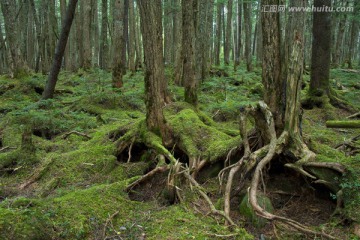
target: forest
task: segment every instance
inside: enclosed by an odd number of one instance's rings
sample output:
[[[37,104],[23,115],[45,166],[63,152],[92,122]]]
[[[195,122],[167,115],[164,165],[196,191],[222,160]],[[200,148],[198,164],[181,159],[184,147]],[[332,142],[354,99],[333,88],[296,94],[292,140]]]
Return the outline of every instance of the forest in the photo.
[[[360,239],[360,1],[356,0],[0,0],[0,240],[88,239],[117,240],[174,239]]]

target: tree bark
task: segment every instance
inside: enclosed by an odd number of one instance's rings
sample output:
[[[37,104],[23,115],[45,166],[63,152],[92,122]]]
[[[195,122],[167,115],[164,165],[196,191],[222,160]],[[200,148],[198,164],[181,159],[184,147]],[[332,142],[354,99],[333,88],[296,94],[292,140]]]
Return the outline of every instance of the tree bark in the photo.
[[[222,12],[223,4],[222,2],[218,0],[216,4],[217,4],[217,15],[216,26],[215,43],[214,50],[215,58],[214,62],[216,66],[219,66],[220,64],[220,57],[221,47],[222,29]]]
[[[64,57],[65,69],[67,70],[71,70],[70,52],[70,45],[73,43],[70,41],[68,41],[67,45],[66,43],[66,48],[64,53]],[[66,0],[61,0],[60,2],[60,6],[61,14],[62,24],[64,24],[66,16],[66,12],[67,2]]]
[[[50,74],[49,74],[47,82],[43,93],[42,98],[45,99],[53,98],[53,96],[58,76],[58,75],[60,71],[62,60],[66,46],[71,27],[75,13],[76,7],[78,0],[69,0],[68,8],[67,8],[65,20],[61,31],[60,37],[57,44],[53,62]]]
[[[163,1],[164,9],[164,20],[163,18],[164,26],[164,60],[166,65],[171,64],[171,58],[173,43],[172,25],[172,8],[173,8],[172,4],[172,0],[165,0]]]
[[[129,63],[129,70],[133,73],[135,73],[136,69],[135,64],[136,42],[135,36],[136,32],[136,28],[135,24],[136,24],[135,20],[134,1],[135,0],[129,0],[129,57],[128,55]]]
[[[164,92],[167,85],[164,74],[163,42],[162,33],[162,22],[161,5],[161,0],[155,0],[151,1],[145,0],[138,0],[138,4],[140,9],[141,23],[141,27],[143,38],[145,66],[145,92],[146,114],[146,122],[148,129],[158,134],[160,134],[165,145],[167,145],[170,135],[168,131],[163,113],[163,108],[165,105]]]
[[[334,51],[335,51],[335,55],[333,61],[334,68],[335,67],[339,67],[340,62],[341,58],[343,41],[344,41],[344,36],[347,19],[347,13],[340,13],[340,20],[338,30],[337,39]],[[343,4],[345,8],[346,7],[347,7],[349,2],[347,1],[349,0],[345,0]]]
[[[195,37],[194,14],[194,0],[188,0],[186,1],[182,1],[182,42],[183,76],[183,82],[185,89],[185,101],[197,107],[197,83],[195,75]]]
[[[309,92],[310,96],[317,96],[328,95],[330,94],[329,83],[330,68],[331,40],[331,12],[313,12],[313,34],[312,51],[311,74],[310,87]],[[325,0],[314,0],[314,7],[320,7],[324,6],[331,7],[331,1]]]
[[[275,124],[276,128],[282,131],[283,127],[285,100],[285,94],[283,93],[284,87],[284,83],[281,77],[281,69],[280,46],[280,30],[279,13],[269,12],[262,12],[261,15],[263,37],[262,46],[263,50],[262,69],[262,82],[265,88],[264,95],[263,97],[265,102],[269,107],[275,118]],[[263,0],[261,3],[263,8],[268,5],[272,5],[274,4],[279,5],[279,0]]]
[[[244,15],[245,35],[245,56],[247,68],[247,71],[252,71],[253,66],[252,65],[251,46],[251,33],[252,29],[251,14],[251,2],[244,1],[243,4]]]
[[[242,48],[242,43],[241,39],[242,33],[242,0],[236,0],[238,1],[237,6],[237,12],[238,10],[237,17],[237,28],[236,32],[237,34],[235,44],[236,48],[235,49],[235,58],[234,69],[236,70],[237,67],[240,63],[240,59]]]
[[[83,63],[82,67],[86,70],[90,69],[92,65],[92,58],[91,37],[91,1],[89,0],[81,0],[82,2],[82,11],[83,16],[82,21],[82,36],[81,36],[83,40]]]
[[[124,15],[125,11],[124,8],[125,4],[124,0],[115,0],[114,17],[113,50],[113,65],[112,80],[112,84],[114,88],[121,88],[123,85],[123,81],[122,79],[125,74],[125,63],[123,55],[125,46],[124,31]]]
[[[327,121],[326,123],[326,127],[329,128],[360,128],[360,120],[351,120],[353,121],[347,120],[349,121]]]
[[[173,5],[175,10],[173,22],[174,22],[173,32],[174,38],[173,36],[175,47],[174,45],[175,58],[174,65],[175,63],[174,76],[174,81],[176,85],[181,86],[183,85],[182,80],[183,69],[182,52],[182,12],[180,0],[173,0]]]
[[[224,54],[224,61],[225,65],[229,65],[230,61],[230,52],[232,44],[232,35],[231,37],[232,29],[232,14],[233,4],[233,0],[228,0],[227,10],[227,14],[226,33],[225,43]]]
[[[95,67],[99,67],[99,47],[100,49],[99,42],[99,17],[98,10],[99,12],[98,5],[98,0],[92,0],[91,17],[91,44],[92,42],[91,47],[93,49],[92,58],[92,65]]]
[[[102,11],[101,20],[101,35],[100,46],[99,61],[100,67],[101,69],[105,69],[107,68],[108,56],[108,30],[108,0],[102,0],[101,11]]]

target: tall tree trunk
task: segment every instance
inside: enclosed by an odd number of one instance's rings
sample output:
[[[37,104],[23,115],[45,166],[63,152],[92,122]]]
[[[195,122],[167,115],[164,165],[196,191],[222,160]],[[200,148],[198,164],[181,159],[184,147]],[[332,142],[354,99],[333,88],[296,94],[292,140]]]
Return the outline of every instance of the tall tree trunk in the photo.
[[[340,20],[338,30],[337,38],[335,47],[334,52],[335,50],[335,55],[333,61],[333,63],[334,67],[338,67],[340,63],[342,47],[344,40],[344,35],[346,26],[347,18],[347,14],[345,13],[340,13]],[[343,4],[346,8],[348,5],[348,0],[345,0],[344,4]]]
[[[144,81],[145,79],[145,91],[146,113],[146,122],[148,129],[156,133],[160,134],[165,145],[167,145],[170,138],[170,136],[163,113],[163,108],[165,105],[164,93],[166,90],[167,85],[164,74],[163,48],[162,27],[162,23],[161,6],[161,0],[154,0],[150,1],[146,0],[138,0],[140,10],[141,22],[141,27],[143,38],[145,66],[146,65]]]
[[[172,22],[172,10],[173,12],[172,0],[164,0],[164,20],[163,18],[164,26],[164,58],[165,64],[171,64],[171,58],[173,43],[173,38],[172,27],[173,29]]]
[[[283,91],[284,87],[284,84],[281,78],[281,69],[280,46],[280,30],[279,13],[267,12],[262,12],[261,23],[263,35],[263,39],[262,43],[263,47],[262,72],[262,81],[265,89],[263,99],[269,107],[275,118],[275,125],[281,132],[283,129],[283,122],[285,102]],[[262,0],[262,10],[265,6],[274,4],[279,5],[279,0]]]
[[[83,67],[84,65],[84,50],[83,31],[83,27],[84,23],[83,22],[84,16],[83,12],[84,13],[83,9],[84,7],[84,0],[80,0],[79,2],[79,6],[77,9],[77,17],[75,18],[76,22],[76,33],[77,51],[78,55],[77,60],[77,67]]]
[[[70,52],[70,46],[72,43],[73,42],[69,41],[68,42],[65,49],[64,56],[65,69],[67,70],[71,70]],[[62,27],[65,22],[66,14],[67,2],[66,0],[60,0],[60,7],[62,23]]]
[[[247,68],[247,71],[252,71],[252,65],[251,46],[251,34],[252,30],[251,11],[251,2],[244,1],[243,4],[244,15],[245,35],[245,56]]]
[[[194,1],[198,0],[188,0],[186,1],[182,1],[182,51],[183,57],[182,55],[183,63],[183,82],[185,89],[185,101],[197,107],[197,85],[195,73],[195,37],[194,14]]]
[[[219,66],[220,64],[220,57],[221,47],[222,29],[222,14],[223,4],[222,2],[218,0],[216,4],[217,4],[217,11],[216,30],[215,43],[214,50],[215,58],[214,62],[216,66]]]
[[[49,34],[48,32],[49,38],[49,60],[52,59],[53,55],[54,55],[56,43],[58,39],[58,26],[55,9],[55,0],[48,0],[48,12],[49,24],[48,28]]]
[[[7,44],[9,47],[11,59],[11,72],[14,78],[19,77],[25,73],[25,75],[28,71],[26,64],[22,58],[20,50],[20,45],[19,40],[16,36],[17,31],[16,26],[16,13],[17,15],[16,6],[16,1],[10,0],[1,0],[1,8],[3,13],[5,26],[6,38]]]
[[[174,81],[176,85],[181,86],[183,85],[182,80],[183,69],[182,52],[182,12],[180,0],[173,0],[175,12],[173,21],[174,23],[173,33],[174,37],[173,36],[175,47],[174,45],[175,56],[175,60],[174,65],[175,63],[174,76]]]
[[[101,11],[102,11],[101,20],[101,33],[100,48],[99,59],[100,67],[101,69],[105,69],[107,68],[108,56],[108,11],[108,0],[102,0]]]
[[[77,2],[79,0],[69,0],[69,2],[64,23],[62,27],[61,33],[57,44],[55,53],[51,70],[43,93],[42,98],[45,99],[53,98],[53,96],[56,84],[60,70],[63,56],[64,54],[68,38],[73,20],[75,13]]]
[[[331,42],[330,44],[331,36],[331,12],[313,12],[313,32],[312,53],[311,72],[311,76],[309,94],[313,96],[320,96],[329,94],[329,82],[330,66]],[[331,7],[331,1],[325,0],[314,0],[314,7],[320,7],[324,6]]]
[[[203,68],[202,72],[203,74],[202,79],[206,79],[209,75],[210,70],[212,62],[212,56],[213,36],[213,31],[214,9],[214,4],[215,0],[207,0],[206,23],[206,30],[207,36],[206,47],[206,51],[204,57],[206,61],[207,62],[203,62]]]
[[[233,0],[228,0],[227,10],[227,14],[226,33],[225,43],[224,54],[224,59],[225,65],[229,65],[230,61],[230,52],[232,44],[232,35],[231,37],[232,29],[232,14],[233,4]]]
[[[125,75],[127,70],[127,54],[129,51],[129,36],[128,32],[129,28],[128,22],[129,14],[129,1],[131,0],[125,0],[124,3],[124,18],[123,22],[124,26],[123,30],[124,32],[123,37],[124,35],[124,46],[122,56],[124,64],[124,70],[123,74]]]
[[[141,41],[142,43],[141,37],[141,33],[139,15],[139,9],[137,5],[136,4],[135,15],[135,44],[136,54],[135,65],[136,69],[141,68],[142,68],[143,63],[142,50],[142,46]]]
[[[237,29],[236,33],[237,33],[235,45],[236,46],[235,51],[235,58],[234,69],[236,70],[237,67],[240,63],[240,59],[242,47],[242,43],[241,39],[242,33],[242,0],[236,0],[238,1],[237,6],[237,12],[238,10],[237,17]]]
[[[36,7],[35,9],[35,4],[34,0],[30,0],[29,2],[31,7],[31,11],[33,15],[34,22],[36,27],[36,38],[37,46],[35,60],[35,72],[38,72],[40,69],[40,65],[41,61],[43,44],[42,43],[42,38],[41,25],[40,20],[37,14]]]
[[[83,16],[82,23],[82,29],[83,49],[83,56],[84,58],[82,67],[86,70],[91,68],[92,64],[91,65],[92,59],[91,36],[91,1],[89,0],[81,0],[82,2],[82,12]]]
[[[113,50],[113,65],[112,80],[112,84],[114,88],[120,88],[123,86],[123,82],[122,78],[125,73],[125,63],[123,55],[125,46],[124,31],[124,16],[125,10],[124,8],[125,4],[124,0],[115,0],[114,17]]]
[[[26,3],[27,5],[27,22],[28,20],[27,29],[27,54],[27,63],[30,68],[33,69],[35,68],[35,54],[36,40],[35,33],[34,16],[31,5],[30,1]]]
[[[3,39],[2,27],[2,23],[0,23],[0,62],[0,73],[4,73],[8,71],[8,64],[7,49],[4,38]]]
[[[91,27],[92,43],[91,45],[93,50],[92,59],[92,63],[94,66],[95,67],[99,67],[99,24],[98,5],[98,0],[92,0],[91,17]]]
[[[136,69],[135,66],[135,62],[136,42],[135,36],[136,32],[136,27],[134,5],[134,0],[129,0],[129,58],[128,56],[129,62],[129,70],[133,73],[135,73]]]
[[[354,1],[354,10],[352,18],[354,18],[352,20],[350,32],[350,40],[349,44],[347,60],[348,62],[348,68],[351,69],[353,68],[353,64],[352,64],[356,50],[356,39],[359,38],[359,21],[358,16],[360,12],[360,5],[359,1]]]

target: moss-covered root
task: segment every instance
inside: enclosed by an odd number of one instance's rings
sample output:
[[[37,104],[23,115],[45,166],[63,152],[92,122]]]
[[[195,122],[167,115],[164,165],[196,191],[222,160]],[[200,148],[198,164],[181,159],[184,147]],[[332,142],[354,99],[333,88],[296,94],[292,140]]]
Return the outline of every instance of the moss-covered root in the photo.
[[[331,128],[360,128],[360,120],[348,120],[346,121],[327,121],[326,123],[326,127]]]

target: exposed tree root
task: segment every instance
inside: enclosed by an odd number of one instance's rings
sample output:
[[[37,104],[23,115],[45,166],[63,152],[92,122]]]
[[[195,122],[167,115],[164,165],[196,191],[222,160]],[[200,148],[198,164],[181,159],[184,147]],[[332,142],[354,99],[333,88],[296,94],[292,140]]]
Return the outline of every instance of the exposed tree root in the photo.
[[[195,179],[196,173],[206,164],[206,160],[199,158],[193,158],[189,157],[189,167],[178,161],[174,156],[162,143],[158,138],[152,136],[151,132],[144,134],[139,134],[135,131],[125,134],[118,143],[118,151],[131,150],[131,146],[136,142],[142,142],[147,147],[156,151],[159,155],[168,160],[168,164],[163,160],[159,162],[157,167],[126,187],[126,191],[129,191],[136,186],[148,180],[156,174],[165,171],[169,171],[167,185],[171,198],[176,198],[181,200],[181,195],[178,187],[180,183],[179,176],[182,176],[190,182],[192,189],[196,190],[207,203],[212,214],[217,215],[222,217],[228,225],[236,225],[230,216],[230,202],[233,180],[236,173],[241,172],[240,184],[243,184],[245,177],[252,173],[253,175],[250,186],[248,190],[249,197],[249,201],[256,214],[261,217],[273,221],[278,221],[306,234],[321,236],[330,239],[336,239],[325,233],[315,231],[300,223],[291,219],[272,214],[260,206],[258,202],[257,195],[260,180],[265,190],[265,185],[262,175],[267,165],[277,156],[285,151],[289,152],[295,158],[299,160],[294,163],[288,163],[284,166],[291,168],[300,173],[304,176],[313,179],[314,183],[321,184],[326,187],[335,192],[337,189],[330,183],[318,178],[307,171],[304,167],[327,168],[342,174],[347,170],[341,164],[333,163],[314,162],[315,154],[309,150],[302,140],[294,138],[288,131],[284,131],[277,138],[273,117],[267,105],[262,101],[255,107],[249,107],[242,109],[240,119],[240,128],[241,136],[243,141],[244,155],[238,162],[223,169],[219,174],[221,184],[226,172],[229,171],[224,192],[224,211],[218,210],[214,205],[206,192]],[[246,122],[249,115],[257,119],[255,120],[256,127],[264,138],[262,141],[265,145],[254,151],[251,150],[248,134],[246,128]],[[131,155],[129,152],[129,160],[131,160]],[[339,209],[342,204],[338,203]],[[231,150],[227,156],[231,155]]]
[[[260,102],[257,108],[248,108],[241,113],[240,124],[245,152],[244,157],[240,159],[237,163],[228,168],[230,171],[227,184],[224,195],[225,202],[224,207],[224,211],[226,218],[230,218],[230,194],[232,187],[232,183],[235,173],[241,169],[244,176],[255,167],[255,168],[249,189],[249,201],[256,214],[261,217],[269,220],[282,222],[306,234],[321,236],[331,239],[335,239],[334,237],[322,232],[317,232],[312,230],[298,222],[291,219],[275,215],[267,211],[258,204],[257,196],[258,186],[264,169],[267,164],[269,164],[276,154],[283,152],[289,141],[289,134],[286,130],[281,134],[279,138],[276,137],[275,124],[271,113],[265,103]],[[259,110],[266,121],[266,129],[263,129],[263,134],[265,134],[269,137],[270,141],[267,145],[251,153],[245,128],[247,115],[259,116]],[[301,159],[294,164],[286,165],[291,167],[306,176],[316,179],[316,177],[305,171],[302,166],[324,167],[336,170],[343,173],[344,169],[341,165],[334,163],[321,163],[309,162],[316,156],[304,144],[300,142],[299,147],[292,150],[295,156],[301,156]],[[224,172],[223,170],[220,174],[220,180]]]

